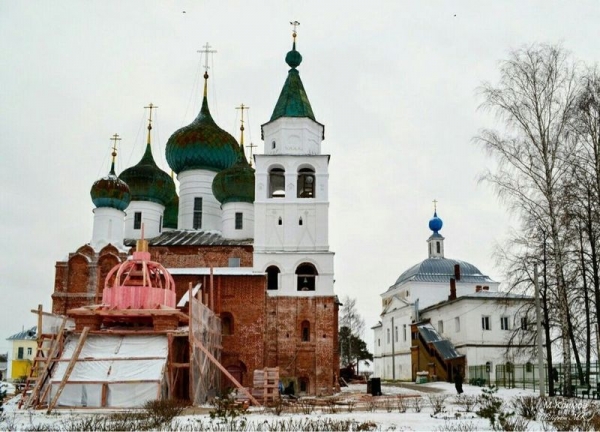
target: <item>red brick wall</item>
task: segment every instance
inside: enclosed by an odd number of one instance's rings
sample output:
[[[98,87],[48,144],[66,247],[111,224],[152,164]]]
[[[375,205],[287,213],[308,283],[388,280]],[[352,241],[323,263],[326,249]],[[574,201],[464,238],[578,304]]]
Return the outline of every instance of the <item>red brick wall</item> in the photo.
[[[253,263],[253,250],[252,246],[189,246],[155,247],[151,246],[149,250],[151,254],[152,260],[160,263],[167,268],[182,268],[205,267],[229,267],[228,258],[240,258],[240,266],[245,267],[252,267]]]
[[[243,376],[243,386],[252,387],[253,371],[264,367],[265,314],[266,308],[266,276],[222,276],[214,278],[214,288],[216,292],[215,311],[219,314],[225,313],[230,314],[233,319],[233,333],[229,335],[224,335],[222,341],[223,350],[221,357],[221,362],[225,367],[242,365],[247,372]]]
[[[308,393],[313,394],[331,393],[339,369],[338,336],[338,311],[335,297],[271,297],[266,295],[266,276],[213,276],[214,309],[216,313],[227,312],[233,317],[234,330],[232,335],[224,336],[221,363],[226,367],[241,367],[244,371],[242,378],[243,386],[252,386],[253,369],[278,366],[282,377],[297,380],[307,378],[309,383]],[[110,245],[98,254],[90,254],[91,248],[85,246],[70,256],[69,262],[56,262],[55,284],[52,309],[54,313],[64,314],[66,310],[94,303],[96,287],[103,286],[106,275],[117,261],[126,259],[126,254],[119,253]],[[174,247],[150,247],[151,258],[168,268],[201,267],[227,267],[229,257],[241,258],[241,267],[252,267],[252,246],[209,246],[195,247],[178,246]],[[203,291],[210,291],[210,276],[175,275],[177,301],[187,294],[190,284],[202,283]],[[310,322],[310,341],[302,341],[302,321]]]
[[[337,312],[336,297],[267,297],[267,322],[265,342],[266,348],[266,366],[271,367],[280,366],[280,377],[297,380],[308,377],[309,386],[307,391],[312,394],[330,394],[336,384],[339,366]],[[310,341],[302,341],[301,325],[306,319],[310,324]]]

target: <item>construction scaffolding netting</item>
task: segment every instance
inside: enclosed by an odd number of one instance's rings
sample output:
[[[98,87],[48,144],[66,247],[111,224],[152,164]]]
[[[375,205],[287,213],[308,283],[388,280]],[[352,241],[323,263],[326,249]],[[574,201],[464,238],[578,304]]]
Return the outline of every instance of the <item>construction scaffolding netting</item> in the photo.
[[[216,363],[220,361],[221,351],[221,319],[192,295],[190,307],[190,329],[189,334],[192,350],[190,374],[193,401],[194,405],[201,405],[206,403],[216,396],[220,394],[221,384],[221,373]]]
[[[89,335],[77,354],[78,339],[74,334],[67,338],[61,357],[52,374],[48,396],[48,403],[59,395],[57,406],[70,407],[112,407],[127,408],[138,407],[151,400],[160,399],[165,389],[165,371],[168,353],[168,340],[166,335]],[[71,359],[75,357],[74,365],[70,370]]]

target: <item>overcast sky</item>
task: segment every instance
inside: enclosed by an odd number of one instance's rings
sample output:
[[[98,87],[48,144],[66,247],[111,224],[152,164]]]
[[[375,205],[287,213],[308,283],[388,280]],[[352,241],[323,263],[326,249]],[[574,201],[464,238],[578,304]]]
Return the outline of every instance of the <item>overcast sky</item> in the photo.
[[[163,150],[171,133],[194,120],[200,105],[202,67],[198,52],[208,41],[217,52],[210,62],[209,105],[218,125],[239,138],[239,104],[250,106],[246,137],[261,154],[260,125],[268,121],[288,71],[284,59],[291,46],[291,21],[299,20],[297,47],[304,58],[299,70],[317,120],[325,126],[324,153],[330,154],[330,245],[335,254],[335,294],[356,298],[368,329],[379,320],[381,296],[404,270],[427,257],[428,222],[433,212],[432,200],[437,198],[447,257],[468,261],[496,280],[503,280],[501,269],[495,266],[492,251],[517,221],[506,213],[489,186],[477,182],[479,174],[494,163],[471,140],[481,128],[495,125],[492,117],[480,110],[477,89],[483,81],[497,82],[499,62],[510,50],[534,43],[560,43],[582,61],[592,64],[600,58],[599,32],[600,1],[357,1],[343,0],[311,1],[50,1],[0,1],[0,180],[2,187],[0,246],[0,353],[10,349],[6,337],[36,323],[30,311],[40,303],[50,310],[56,262],[91,240],[93,217],[89,190],[94,181],[109,171],[110,136],[120,134],[118,172],[138,162],[145,148],[145,105],[157,104],[153,149],[158,164],[169,173]],[[370,343],[373,334],[369,329],[364,336]]]

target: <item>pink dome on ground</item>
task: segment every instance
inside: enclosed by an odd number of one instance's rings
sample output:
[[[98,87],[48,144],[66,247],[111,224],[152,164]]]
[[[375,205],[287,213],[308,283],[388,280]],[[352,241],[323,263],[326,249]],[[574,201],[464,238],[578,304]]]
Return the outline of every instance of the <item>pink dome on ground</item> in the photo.
[[[150,252],[134,252],[133,257],[113,268],[107,276],[103,292],[102,303],[112,309],[155,309],[162,307],[176,308],[176,297],[175,284],[171,275],[160,263],[150,261]]]

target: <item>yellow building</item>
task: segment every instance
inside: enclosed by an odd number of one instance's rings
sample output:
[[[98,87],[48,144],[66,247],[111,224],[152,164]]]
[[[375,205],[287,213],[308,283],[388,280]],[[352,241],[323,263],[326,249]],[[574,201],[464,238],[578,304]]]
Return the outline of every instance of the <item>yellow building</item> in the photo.
[[[12,341],[12,348],[8,362],[8,378],[13,381],[26,377],[29,375],[33,362],[37,347],[37,327],[33,326],[31,329],[25,330],[11,336],[7,340]]]

